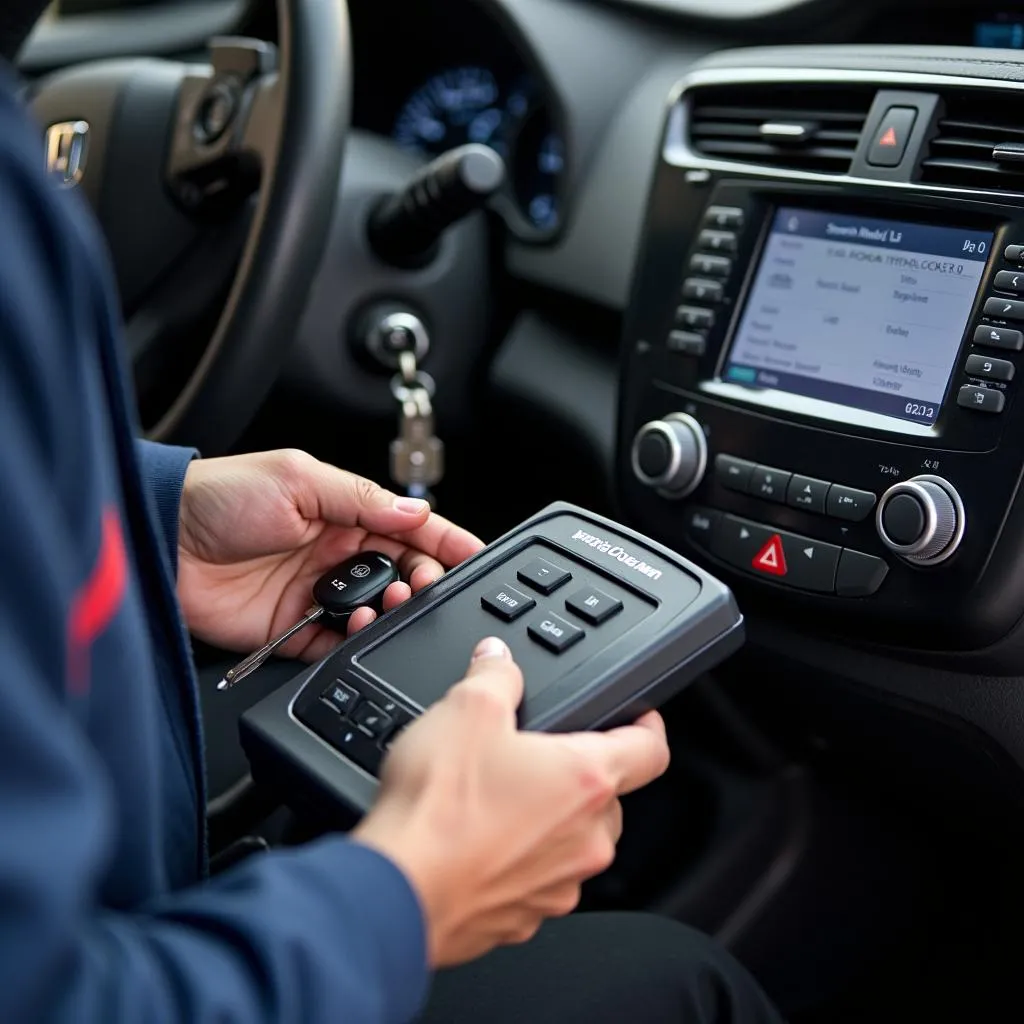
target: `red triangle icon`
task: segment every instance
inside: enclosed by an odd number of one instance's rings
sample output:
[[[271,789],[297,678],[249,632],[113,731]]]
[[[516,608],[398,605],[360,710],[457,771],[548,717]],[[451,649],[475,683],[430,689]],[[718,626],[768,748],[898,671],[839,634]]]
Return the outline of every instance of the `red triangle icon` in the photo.
[[[761,572],[781,577],[788,573],[781,537],[776,533],[762,548],[752,561],[752,566]]]
[[[898,143],[897,135],[894,127],[890,126],[883,134],[879,140],[878,145],[886,147],[895,147]]]

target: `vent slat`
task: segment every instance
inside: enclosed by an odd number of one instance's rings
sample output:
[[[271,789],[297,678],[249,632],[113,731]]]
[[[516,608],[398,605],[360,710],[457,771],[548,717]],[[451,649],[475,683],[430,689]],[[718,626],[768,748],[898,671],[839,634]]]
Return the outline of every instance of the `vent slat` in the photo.
[[[689,136],[692,147],[706,156],[746,163],[814,171],[833,175],[849,172],[874,94],[872,88],[853,86],[796,86],[759,83],[751,86],[704,87],[694,91],[690,98]],[[768,123],[802,125],[804,134],[787,140],[762,136],[761,126]]]

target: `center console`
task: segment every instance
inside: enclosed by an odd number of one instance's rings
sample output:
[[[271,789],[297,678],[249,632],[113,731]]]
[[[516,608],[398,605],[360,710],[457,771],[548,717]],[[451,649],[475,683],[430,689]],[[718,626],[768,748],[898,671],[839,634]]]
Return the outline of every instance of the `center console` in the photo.
[[[1015,394],[1024,364],[1024,140],[1019,85],[924,74],[730,67],[694,72],[670,103],[626,325],[618,441],[618,489],[626,513],[640,528],[710,566],[750,600],[820,621],[827,628],[883,643],[936,650],[981,648],[1008,633],[1024,613],[1024,520],[1016,502],[1024,457],[1024,407]]]

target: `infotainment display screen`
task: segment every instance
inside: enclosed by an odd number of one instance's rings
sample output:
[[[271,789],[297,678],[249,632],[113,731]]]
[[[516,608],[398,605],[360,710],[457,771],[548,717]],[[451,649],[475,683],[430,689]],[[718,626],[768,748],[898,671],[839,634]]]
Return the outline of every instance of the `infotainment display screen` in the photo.
[[[803,396],[802,412],[867,423],[879,416],[931,426],[938,417],[993,240],[993,233],[785,207],[776,211],[746,303],[721,372],[721,380],[775,394],[774,404],[794,408],[787,396]],[[845,414],[843,410],[858,410],[871,418]]]

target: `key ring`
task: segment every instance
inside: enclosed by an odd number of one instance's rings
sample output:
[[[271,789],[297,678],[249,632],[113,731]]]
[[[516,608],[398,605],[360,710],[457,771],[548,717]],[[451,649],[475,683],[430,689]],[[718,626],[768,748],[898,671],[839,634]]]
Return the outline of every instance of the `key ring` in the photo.
[[[391,392],[398,403],[404,403],[413,398],[414,393],[418,390],[425,392],[429,398],[433,398],[435,391],[435,382],[431,375],[423,371],[417,371],[413,377],[412,383],[408,384],[404,382],[401,375],[397,374],[391,379],[390,386]]]

